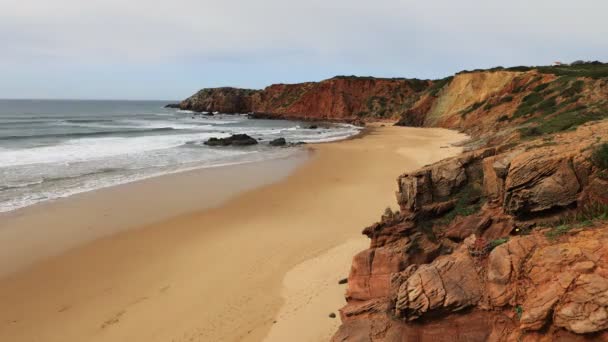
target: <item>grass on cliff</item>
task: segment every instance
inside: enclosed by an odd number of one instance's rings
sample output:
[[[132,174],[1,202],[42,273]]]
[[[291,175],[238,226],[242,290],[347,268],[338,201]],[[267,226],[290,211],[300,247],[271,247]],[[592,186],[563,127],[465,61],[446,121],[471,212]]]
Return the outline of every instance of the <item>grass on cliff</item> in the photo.
[[[582,62],[572,63],[571,65],[551,66],[518,66],[505,68],[501,67],[497,67],[489,69],[478,69],[471,71],[464,70],[458,73],[466,73],[486,71],[504,71],[525,72],[535,70],[545,74],[551,74],[559,76],[587,77],[592,78],[601,78],[608,77],[608,63],[603,63],[596,61],[592,62]]]
[[[464,118],[470,113],[476,110],[484,105],[486,101],[481,101],[473,104],[467,108],[460,112],[462,118]]]
[[[505,68],[503,67],[496,67],[487,69],[464,70],[456,74],[460,74],[478,72],[511,71],[514,72],[526,72],[536,70],[541,73],[546,74],[552,74],[558,76],[587,77],[596,79],[608,77],[608,63],[603,63],[596,61],[591,62],[575,62],[570,65],[552,66],[517,66]]]
[[[437,221],[441,224],[448,224],[454,220],[458,216],[469,216],[475,214],[481,209],[482,201],[482,192],[480,184],[466,184],[455,196],[456,202],[454,208]]]
[[[578,228],[590,227],[593,226],[595,221],[602,220],[608,220],[608,204],[597,202],[592,202],[570,213],[563,215],[556,223],[552,229],[546,232],[546,237],[550,240],[555,240],[569,232],[573,229]]]
[[[532,89],[531,93],[524,97],[511,119],[528,118],[524,123],[528,127],[520,128],[521,137],[532,137],[559,132],[575,128],[580,125],[590,121],[600,120],[608,116],[608,109],[605,103],[598,103],[588,106],[581,104],[577,104],[586,83],[571,76],[563,76],[551,82],[538,85]]]
[[[587,122],[600,120],[608,116],[607,113],[602,113],[584,110],[574,110],[559,113],[549,117],[543,117],[532,120],[530,122],[535,124],[534,126],[522,128],[520,132],[523,138],[532,137],[560,132],[575,128]]]

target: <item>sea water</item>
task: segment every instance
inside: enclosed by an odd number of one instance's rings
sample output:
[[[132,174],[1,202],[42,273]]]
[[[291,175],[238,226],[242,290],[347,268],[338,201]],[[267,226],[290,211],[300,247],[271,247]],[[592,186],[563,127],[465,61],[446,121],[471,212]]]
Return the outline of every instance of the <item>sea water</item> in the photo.
[[[0,100],[0,212],[10,211],[40,202],[68,196],[74,194],[160,175],[193,169],[250,162],[274,158],[283,158],[295,152],[295,148],[270,147],[267,142],[282,136],[289,143],[312,143],[343,139],[358,133],[359,127],[343,124],[324,124],[315,129],[310,128],[311,124],[297,121],[248,119],[247,115],[219,115],[207,116],[180,110],[164,108],[166,101],[88,101],[66,100]],[[259,145],[240,147],[208,147],[203,142],[212,137],[225,137],[239,133],[245,133],[259,140]]]

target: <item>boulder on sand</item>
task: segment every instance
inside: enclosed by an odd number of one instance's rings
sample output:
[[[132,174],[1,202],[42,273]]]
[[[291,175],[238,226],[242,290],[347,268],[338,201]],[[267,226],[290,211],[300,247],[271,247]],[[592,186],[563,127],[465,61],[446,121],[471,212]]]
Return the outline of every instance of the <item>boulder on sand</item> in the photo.
[[[226,138],[211,138],[204,143],[205,145],[212,146],[240,146],[253,145],[258,144],[258,141],[246,134],[235,134],[231,136]]]

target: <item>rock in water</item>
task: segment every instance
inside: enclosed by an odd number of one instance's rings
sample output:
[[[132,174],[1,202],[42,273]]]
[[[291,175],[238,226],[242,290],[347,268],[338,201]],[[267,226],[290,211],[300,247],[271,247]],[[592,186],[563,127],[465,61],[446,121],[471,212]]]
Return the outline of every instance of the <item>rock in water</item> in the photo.
[[[286,145],[286,140],[283,138],[278,138],[269,142],[270,145],[273,146],[282,146]]]
[[[180,105],[179,104],[171,103],[173,104],[168,104],[163,107],[166,108],[179,109],[180,107]]]
[[[246,134],[236,134],[226,138],[211,138],[204,143],[205,145],[212,146],[240,146],[253,145],[258,144],[257,140],[253,138]]]

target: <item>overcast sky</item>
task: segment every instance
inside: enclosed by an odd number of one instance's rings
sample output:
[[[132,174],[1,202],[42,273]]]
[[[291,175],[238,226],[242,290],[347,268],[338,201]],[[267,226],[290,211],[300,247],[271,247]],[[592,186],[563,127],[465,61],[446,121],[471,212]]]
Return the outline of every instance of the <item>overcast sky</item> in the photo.
[[[593,60],[608,60],[608,1],[604,0],[399,0],[213,0],[0,0],[0,98],[104,98],[127,99],[182,99],[202,87],[231,86],[259,88],[275,83],[314,81],[345,74],[397,77],[441,78],[463,69],[502,66],[549,64],[554,61]]]

